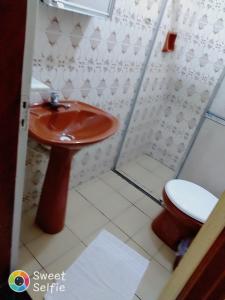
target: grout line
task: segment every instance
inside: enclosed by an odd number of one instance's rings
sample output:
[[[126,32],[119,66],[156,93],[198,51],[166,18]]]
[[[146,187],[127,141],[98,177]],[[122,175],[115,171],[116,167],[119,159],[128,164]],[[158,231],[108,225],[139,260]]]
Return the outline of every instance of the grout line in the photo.
[[[144,197],[144,195],[143,195],[139,198],[134,201],[136,202],[133,202],[126,197],[126,196],[121,193],[121,191],[125,188],[127,187],[122,187],[119,189],[116,188],[111,186],[109,183],[105,182],[102,180],[103,182],[114,190],[115,191],[113,192],[118,194],[127,201],[133,205],[136,203]]]
[[[96,209],[105,217],[109,220],[107,221],[111,221],[111,219],[106,215],[98,208],[87,198],[85,197],[87,196],[85,196],[81,193],[78,191],[77,191],[84,199]]]
[[[157,166],[156,169],[152,170],[150,170],[141,164],[137,161],[136,162],[138,165],[140,167],[147,171],[158,179],[163,181],[164,182],[170,180],[171,178],[166,177],[168,176],[162,177],[164,176],[160,174],[155,171],[159,168]],[[167,167],[168,166],[161,165],[166,168],[167,168],[172,171],[173,171],[173,170]],[[175,172],[174,171],[174,176],[175,176]]]
[[[133,206],[141,212],[151,220],[149,221],[153,221],[154,218],[151,216],[150,216],[143,210],[137,206],[139,202],[138,200],[138,202],[133,205]],[[144,199],[143,197],[141,200]]]
[[[80,193],[79,194],[90,204],[103,215],[107,218],[109,222],[113,223],[115,225],[124,233],[130,238],[132,237],[130,236],[117,225],[114,223],[115,219],[123,214],[129,209],[133,207],[140,211],[144,215],[152,220],[152,218],[138,207],[134,204],[137,204],[138,200],[140,200],[144,198],[144,195],[142,198],[138,199],[136,203],[133,203],[126,198],[122,195],[119,192],[115,191],[116,192],[127,201],[131,204],[130,206],[125,208],[116,216],[111,219],[112,218],[110,218],[96,206],[87,198]],[[104,226],[107,224],[108,224],[107,222]]]
[[[159,179],[163,180],[165,179],[161,177],[160,174],[159,174],[155,172],[159,167],[160,166],[155,167],[154,170],[151,170],[146,167],[143,165],[137,160],[133,161],[136,162],[138,165],[140,167],[147,171],[155,176]],[[162,166],[168,168],[170,171],[171,169],[166,166],[162,164]]]
[[[150,258],[151,261],[153,258],[153,256],[148,253],[143,247],[134,240],[133,241],[132,236],[126,243],[126,244],[130,241],[131,241],[135,244],[140,248],[142,249],[142,251],[146,253]],[[139,232],[138,230],[136,233]],[[134,233],[133,237],[135,235]],[[136,251],[137,253],[137,250]]]
[[[64,256],[68,254],[72,249],[75,249],[79,246],[75,246],[71,248],[64,253],[60,255],[50,263],[49,263],[44,266],[43,267],[44,270],[48,273],[47,269],[46,268],[51,265],[54,264],[55,264],[55,262],[59,259],[60,259]],[[86,246],[85,243],[79,239],[82,244],[85,248],[87,248],[87,244]]]
[[[142,185],[142,184],[139,180],[135,178],[127,172],[122,170],[118,170],[119,172],[127,178],[131,180],[132,182],[133,183],[137,185],[137,186],[141,188],[147,192],[151,193],[151,190],[147,189],[149,188],[144,185]]]
[[[162,267],[170,274],[172,274],[173,270],[173,267],[172,270],[167,269],[167,267],[166,267],[155,258],[154,257],[151,259]]]
[[[162,206],[162,202],[161,198],[160,200],[157,199],[145,190],[139,186],[130,179],[118,171],[114,169],[112,171],[125,180],[130,184],[143,193],[154,201],[161,206]]]
[[[127,239],[124,241],[123,242],[125,243],[132,238],[116,224],[111,221],[113,220],[109,220],[109,222],[104,225],[102,226],[104,227],[102,227],[94,232],[95,233],[90,234],[87,238],[84,239],[88,239],[94,234],[101,231],[101,230],[105,229],[105,228],[108,224],[112,224],[113,225],[125,235],[126,235]],[[87,248],[88,246],[88,244],[85,244],[85,242],[82,243],[84,243]],[[120,239],[119,237],[118,239]]]
[[[24,247],[32,256],[41,267],[41,268],[45,268],[44,267],[39,261],[35,255],[34,257],[34,255],[29,248],[25,245],[24,246]]]
[[[152,256],[152,261],[153,261],[159,265],[166,271],[171,275],[173,271],[172,269],[171,271],[166,268],[163,264],[158,261],[153,257]]]
[[[155,257],[160,251],[163,246],[163,245],[160,246],[158,250],[154,255],[150,255],[143,247],[134,240],[133,241],[132,236],[126,243],[126,244],[130,241],[131,241],[141,248],[143,252],[144,251],[150,258],[150,262],[153,261],[154,261],[162,267],[168,272],[170,273],[172,272],[168,270],[163,264],[158,261],[157,260]]]
[[[112,218],[112,219],[103,212],[88,199],[88,198],[78,191],[77,192],[96,209],[102,214],[110,221],[112,222],[112,221],[120,215],[122,214],[128,209],[133,206],[135,206],[133,205],[135,204],[130,201],[116,190],[115,191],[114,189],[112,194],[109,195],[115,194],[113,193],[116,193],[120,196],[125,200],[131,204],[132,205],[130,205],[122,210],[118,215]]]
[[[79,240],[82,244],[82,245],[86,247],[86,243],[85,245],[84,241],[81,240],[69,227],[65,224],[64,228],[66,228]],[[70,249],[74,248],[76,247],[73,247]],[[70,251],[69,249],[68,253]]]
[[[153,197],[159,201],[163,201],[162,200],[157,198],[153,195],[154,193],[154,191],[152,191],[145,185],[140,182],[140,180],[135,178],[127,172],[122,170],[118,169],[119,174],[120,173],[129,179],[135,184],[142,189],[148,193]],[[168,178],[164,179],[156,174],[142,167],[141,168],[146,171],[151,175],[163,182],[163,186],[164,186],[166,181],[171,180]]]
[[[132,182],[132,184],[134,183],[136,185],[140,188],[144,190],[144,191],[148,193],[156,199],[158,200],[160,200],[156,198],[150,193],[154,191],[152,191],[147,187],[141,183],[139,179],[137,179],[131,175],[127,172],[120,169],[116,170],[122,175],[124,176]],[[154,176],[154,174],[148,171],[141,167],[143,169],[149,173],[150,174]],[[155,177],[157,177],[156,175]]]

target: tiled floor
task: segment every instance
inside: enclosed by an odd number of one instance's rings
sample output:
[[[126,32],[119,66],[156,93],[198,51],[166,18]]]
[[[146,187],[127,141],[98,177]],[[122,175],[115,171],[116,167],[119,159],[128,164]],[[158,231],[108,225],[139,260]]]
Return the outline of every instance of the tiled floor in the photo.
[[[173,178],[175,174],[174,171],[165,166],[158,161],[154,160],[150,156],[146,155],[142,155],[135,160],[124,165],[117,170],[139,186],[145,190],[157,199],[161,199],[161,192],[166,181]]]
[[[134,300],[156,300],[161,290],[167,281],[170,275],[174,258],[174,253],[159,240],[150,229],[150,224],[153,218],[163,209],[156,203],[113,172],[111,171],[98,178],[81,185],[75,190],[70,191],[68,201],[68,206],[66,218],[66,225],[64,229],[61,233],[54,235],[45,234],[34,225],[35,208],[25,213],[22,219],[22,230],[21,235],[22,245],[20,251],[20,261],[19,268],[26,270],[31,276],[36,269],[42,272],[54,273],[59,272],[67,269],[103,228],[109,231],[138,252],[150,260],[150,265],[136,293]],[[43,299],[43,294],[33,292],[31,288],[29,290],[31,297],[35,300]],[[136,163],[138,166],[138,170],[143,167],[136,162],[128,166],[124,167],[134,173]],[[158,186],[166,179],[166,175],[171,175],[165,172],[163,176],[153,182]],[[32,279],[31,287],[35,283]]]

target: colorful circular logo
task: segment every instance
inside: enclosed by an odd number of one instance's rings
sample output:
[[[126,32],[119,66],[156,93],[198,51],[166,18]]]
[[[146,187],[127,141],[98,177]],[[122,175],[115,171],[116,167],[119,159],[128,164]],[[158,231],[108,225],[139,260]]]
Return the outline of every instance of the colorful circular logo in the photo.
[[[10,288],[14,291],[19,293],[23,292],[27,290],[30,284],[30,278],[28,274],[24,271],[20,270],[15,270],[17,271],[12,272],[9,277],[8,282]]]

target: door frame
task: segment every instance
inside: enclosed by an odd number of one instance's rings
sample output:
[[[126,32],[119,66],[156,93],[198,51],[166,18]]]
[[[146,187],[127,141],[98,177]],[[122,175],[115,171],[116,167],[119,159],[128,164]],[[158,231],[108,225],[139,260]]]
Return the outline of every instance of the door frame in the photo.
[[[205,256],[192,275],[179,295],[177,300],[194,299],[210,299],[225,300],[225,270],[224,266],[225,258],[225,228],[224,228]]]
[[[34,45],[35,33],[36,28],[38,11],[39,1],[37,0],[27,0],[27,10],[26,23],[25,44],[24,51],[23,68],[22,79],[21,96],[20,107],[19,130],[18,136],[17,157],[15,189],[12,232],[11,249],[10,270],[11,272],[17,268],[19,250],[20,238],[21,218],[22,212],[23,194],[26,163],[27,142],[28,138],[28,133],[29,115],[28,110],[29,106],[30,92],[32,73],[32,66]]]

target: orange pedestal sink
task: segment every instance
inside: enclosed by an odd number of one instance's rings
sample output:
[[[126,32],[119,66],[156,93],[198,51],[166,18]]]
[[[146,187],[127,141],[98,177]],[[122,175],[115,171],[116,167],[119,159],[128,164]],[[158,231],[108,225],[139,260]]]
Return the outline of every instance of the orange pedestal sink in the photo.
[[[30,107],[30,114],[29,135],[41,143],[52,146],[50,156],[50,158],[38,208],[36,219],[36,223],[46,232],[52,234],[56,233],[62,230],[64,226],[67,198],[69,179],[71,164],[74,154],[84,147],[98,142],[107,138],[115,133],[118,128],[118,120],[110,114],[88,104],[77,101],[67,101],[63,103],[70,104],[69,109],[59,108],[55,110],[45,104]]]

